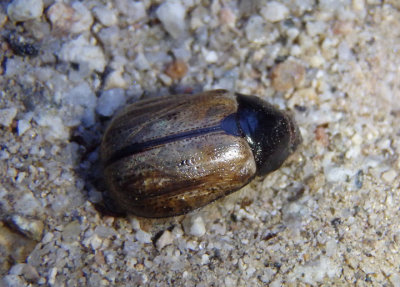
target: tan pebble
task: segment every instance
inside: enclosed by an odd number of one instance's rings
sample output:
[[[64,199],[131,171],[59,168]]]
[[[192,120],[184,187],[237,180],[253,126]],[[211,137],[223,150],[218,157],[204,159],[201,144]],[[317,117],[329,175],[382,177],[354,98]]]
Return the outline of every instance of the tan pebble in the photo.
[[[321,125],[317,127],[314,132],[315,132],[315,136],[316,140],[320,143],[325,147],[327,147],[329,144],[329,137],[327,133],[326,132],[326,126],[322,125]]]
[[[144,265],[140,263],[139,263],[135,265],[135,269],[139,271],[145,270],[144,269]]]
[[[97,251],[95,255],[95,262],[100,265],[104,265],[105,263],[105,259],[102,251]]]
[[[124,78],[122,72],[123,74],[123,71],[117,70],[112,72],[107,76],[105,90],[116,88],[120,88],[125,89],[128,87],[128,84]]]
[[[219,18],[221,23],[226,25],[230,27],[234,27],[236,22],[236,15],[228,8],[222,8],[219,13]]]
[[[184,61],[180,59],[176,59],[168,65],[165,71],[165,74],[169,76],[170,78],[174,80],[178,80],[184,77],[186,74],[188,70],[188,67]]]
[[[167,230],[163,232],[163,233],[157,241],[156,244],[157,249],[160,250],[164,248],[166,246],[172,244],[174,240],[174,235],[169,231]]]
[[[271,75],[272,85],[275,90],[283,92],[299,86],[303,83],[305,75],[305,69],[302,65],[290,60],[276,65],[272,70]]]
[[[60,2],[58,2],[50,6],[46,13],[46,14],[52,25],[53,29],[58,32],[71,33],[80,33],[89,29],[93,22],[93,19],[90,13],[82,3],[78,2],[74,2],[71,6]]]
[[[397,173],[392,169],[390,170],[389,170],[383,173],[382,176],[383,180],[384,180],[389,183],[392,183],[397,176]]]
[[[333,27],[333,33],[336,35],[346,35],[350,34],[353,30],[353,23],[348,21],[339,21],[335,23]]]

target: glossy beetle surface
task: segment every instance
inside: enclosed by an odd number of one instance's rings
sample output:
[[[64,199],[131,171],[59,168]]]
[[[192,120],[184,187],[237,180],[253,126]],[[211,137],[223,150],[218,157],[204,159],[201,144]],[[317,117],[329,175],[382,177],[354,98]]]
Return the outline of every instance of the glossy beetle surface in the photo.
[[[222,90],[215,90],[192,95],[178,95],[151,99],[137,102],[127,107],[114,117],[104,135],[101,147],[101,155],[109,196],[122,211],[145,217],[167,217],[183,214],[207,204],[239,189],[248,183],[256,176],[262,176],[280,167],[284,161],[296,148],[302,140],[297,125],[289,116],[257,97],[243,95]]]

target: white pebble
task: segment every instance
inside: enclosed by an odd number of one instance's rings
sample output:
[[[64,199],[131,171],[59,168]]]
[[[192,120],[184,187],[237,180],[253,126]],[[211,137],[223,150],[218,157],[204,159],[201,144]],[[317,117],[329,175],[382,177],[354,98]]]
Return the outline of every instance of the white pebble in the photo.
[[[9,274],[11,275],[7,275],[0,279],[0,286],[9,287],[13,287],[26,286],[26,281],[22,279],[22,277],[17,275]]]
[[[181,36],[185,29],[185,20],[186,10],[184,6],[179,1],[175,0],[170,0],[172,1],[167,1],[160,5],[156,12],[157,16],[169,34],[175,39]]]
[[[68,133],[65,127],[61,118],[56,115],[53,115],[49,113],[40,113],[35,119],[35,120],[39,125],[40,126],[48,128],[47,132],[45,135],[46,139],[50,140],[50,141],[55,139],[64,140],[68,139],[69,134]]]
[[[133,63],[137,69],[142,71],[147,70],[149,70],[151,67],[146,57],[143,53],[139,52],[136,57]]]
[[[353,10],[358,11],[363,11],[365,8],[365,4],[364,0],[353,0],[352,2],[352,6]]]
[[[109,116],[113,115],[116,110],[125,104],[125,97],[124,90],[122,89],[112,89],[103,92],[98,100],[98,103],[96,109],[97,113],[103,116]]]
[[[156,244],[157,249],[160,250],[164,248],[164,247],[173,243],[174,237],[172,233],[169,231],[167,230],[163,232],[163,233],[157,241]]]
[[[6,127],[9,127],[14,119],[18,111],[16,107],[10,107],[12,108],[8,108],[2,109],[0,111],[0,125],[2,125]]]
[[[12,21],[25,21],[38,18],[42,15],[43,11],[43,1],[41,0],[14,0],[8,5],[7,9],[7,13],[9,17]]]
[[[187,230],[189,234],[195,236],[199,237],[204,235],[206,230],[205,227],[202,217],[198,216],[199,217],[192,218],[191,222],[190,222],[191,224]]]
[[[131,223],[132,228],[136,231],[139,230],[140,230],[140,223],[136,218],[132,218]]]
[[[201,258],[201,264],[204,265],[208,264],[210,262],[209,257],[209,255],[207,254],[203,254]]]
[[[22,275],[26,280],[31,281],[37,281],[40,277],[36,269],[31,265],[24,263],[20,263],[15,265],[10,269],[9,274],[12,275],[16,275],[20,276]]]
[[[143,231],[144,230],[138,230],[135,234],[135,236],[136,240],[137,240],[142,243],[150,243],[152,242],[151,238],[151,234],[148,233]]]
[[[99,46],[92,45],[85,36],[82,35],[75,39],[68,42],[63,45],[59,54],[61,60],[68,62],[72,62],[82,64],[87,64],[91,70],[95,70],[99,72],[103,72],[106,65],[106,60],[102,50]]]
[[[388,183],[393,183],[394,180],[397,176],[397,174],[395,170],[391,169],[392,170],[389,170],[383,173],[382,176],[383,180],[384,180]]]
[[[123,74],[123,71],[121,70],[114,70],[108,75],[106,80],[105,89],[106,90],[117,88],[125,89],[128,88],[129,84],[129,81],[126,80]]]
[[[97,6],[93,8],[93,12],[95,16],[99,21],[99,22],[105,26],[111,26],[116,24],[117,22],[117,16],[114,10],[111,10],[104,6]]]
[[[57,272],[58,272],[57,267],[54,267],[50,269],[48,277],[48,283],[50,286],[54,286],[55,285]]]
[[[90,11],[86,7],[85,5],[78,1],[74,1],[71,6],[60,2],[53,4],[46,12],[47,16],[52,24],[52,26],[63,31],[65,31],[76,34],[89,30],[93,23],[93,18]]]
[[[337,167],[329,166],[324,169],[326,180],[329,182],[345,182],[347,178],[350,174],[349,170],[346,169],[342,167]]]
[[[18,132],[19,137],[20,136],[25,133],[28,129],[30,129],[31,126],[29,121],[27,120],[20,120],[19,119],[17,128]]]
[[[267,31],[266,33],[265,24],[266,24],[264,20],[261,16],[256,15],[252,15],[249,19],[246,25],[245,30],[246,36],[249,41],[258,44],[263,44],[268,42]]]
[[[163,73],[162,73],[158,75],[158,77],[162,82],[165,86],[169,86],[171,85],[173,81],[172,81],[171,77],[170,77],[167,75]]]
[[[210,63],[214,63],[217,62],[218,59],[218,55],[216,51],[210,51],[204,48],[202,49],[202,53],[206,61],[206,62]]]
[[[97,234],[93,234],[93,236],[91,236],[90,241],[90,245],[93,250],[95,250],[99,249],[102,244],[102,240]]]
[[[264,7],[262,7],[260,12],[263,17],[268,21],[272,22],[276,22],[284,20],[288,15],[289,11],[287,7],[280,3],[275,1],[272,1],[267,3]]]
[[[63,96],[62,100],[63,104],[74,110],[75,116],[76,119],[69,122],[64,122],[64,125],[69,126],[73,126],[77,125],[81,122],[86,126],[90,126],[94,124],[94,110],[96,106],[97,102],[97,98],[89,85],[85,81],[77,86],[66,92]]]
[[[143,1],[121,0],[116,0],[115,2],[116,7],[119,11],[119,12],[127,17],[127,21],[132,24],[141,20],[142,20],[147,17],[146,8],[144,5]]]

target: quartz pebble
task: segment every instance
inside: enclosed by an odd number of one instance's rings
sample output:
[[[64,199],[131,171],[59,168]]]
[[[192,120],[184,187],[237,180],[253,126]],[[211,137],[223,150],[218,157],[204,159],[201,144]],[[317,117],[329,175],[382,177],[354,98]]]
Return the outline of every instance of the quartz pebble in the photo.
[[[67,130],[62,121],[61,118],[56,115],[49,113],[45,113],[38,115],[35,119],[35,120],[39,125],[46,128],[46,139],[51,140],[63,140],[67,139],[69,135]]]
[[[181,1],[173,0],[171,1],[167,1],[160,5],[156,12],[157,16],[163,25],[166,30],[172,37],[176,39],[180,37],[183,33],[185,29],[185,22],[186,10],[184,6],[179,2]]]
[[[51,23],[53,28],[57,30],[75,34],[81,33],[85,31],[89,30],[93,23],[93,18],[90,11],[80,2],[76,1],[71,4],[65,4],[61,2],[57,2],[51,6],[49,8],[46,13]]]
[[[186,64],[183,60],[178,59],[176,60],[175,60],[169,64],[168,65],[165,71],[166,75],[167,75],[173,80],[178,80],[184,77],[186,74],[188,70],[188,66]]]
[[[397,174],[395,170],[391,169],[392,170],[389,170],[383,173],[382,176],[383,180],[384,180],[389,183],[393,182],[396,177],[397,177]]]
[[[157,249],[159,250],[163,249],[166,246],[172,244],[174,239],[174,235],[169,231],[167,230],[163,232],[163,233],[157,241],[156,244]]]
[[[9,127],[13,121],[18,111],[16,107],[9,107],[11,108],[0,109],[0,125],[7,127]]]
[[[116,7],[121,14],[125,16],[128,23],[128,24],[132,24],[144,19],[147,17],[146,7],[145,7],[143,2],[142,1],[120,0],[116,0],[115,3]]]
[[[21,264],[17,264],[12,267],[9,272],[10,275],[14,275],[23,276],[27,281],[32,282],[36,282],[40,277],[36,269],[36,268],[29,264],[23,263],[19,263]]]
[[[303,83],[305,76],[305,70],[303,66],[293,61],[289,60],[279,64],[272,69],[271,75],[272,85],[276,91],[286,91],[299,86]]]
[[[61,60],[66,62],[70,62],[82,64],[87,64],[90,70],[95,70],[99,72],[103,72],[106,65],[106,60],[104,54],[102,50],[99,46],[93,45],[85,36],[81,35],[79,37],[68,42],[63,45],[59,54]]]
[[[399,262],[400,229],[398,219],[400,200],[399,188],[400,76],[400,0],[267,0],[229,0],[211,1],[189,0],[114,0],[41,0],[37,1],[7,0],[0,5],[0,123],[0,172],[2,179],[0,186],[0,286],[139,286],[154,285],[199,286],[315,286],[322,285],[347,286],[349,281],[364,285],[400,287]],[[283,168],[254,182],[243,191],[188,214],[167,219],[146,219],[134,216],[116,217],[101,212],[103,187],[98,147],[110,116],[129,103],[139,99],[211,90],[217,88],[225,88],[239,93],[255,95],[292,114],[298,123],[305,143]],[[189,69],[179,75],[166,70],[177,58],[183,61]],[[44,8],[34,18],[22,21],[15,19],[18,14],[30,18],[35,10],[29,3],[42,3]],[[33,219],[44,224],[42,237],[33,234],[41,228],[30,228]],[[162,9],[170,5],[181,8],[162,15]],[[28,56],[30,45],[39,52],[36,57]],[[28,3],[25,7],[14,8],[16,3]]]
[[[284,20],[288,15],[289,11],[286,6],[280,3],[275,1],[272,1],[267,3],[264,7],[262,7],[260,12],[264,19],[270,22],[276,22]]]
[[[43,1],[41,0],[13,0],[7,7],[7,13],[9,17],[12,21],[25,21],[38,18],[42,15],[43,11]]]
[[[18,123],[17,127],[18,131],[18,135],[20,136],[24,134],[27,130],[29,130],[31,126],[29,121],[27,120],[19,120]]]
[[[99,22],[105,26],[111,26],[117,24],[118,21],[117,16],[114,10],[108,9],[107,7],[103,6],[96,6],[92,10],[97,20],[98,18]]]
[[[97,104],[97,97],[87,83],[83,82],[83,83],[71,89],[62,96],[62,102],[65,106],[69,107],[73,107],[72,111],[73,115],[69,121],[64,121],[64,124],[68,126],[76,126],[82,123],[85,126],[92,126],[95,120],[94,118],[95,116],[94,111]]]
[[[137,230],[135,234],[135,236],[136,240],[137,240],[142,243],[150,243],[152,242],[151,238],[151,234],[148,233],[142,230]]]
[[[0,286],[9,287],[15,287],[26,286],[24,283],[24,281],[20,276],[12,274],[4,276],[1,280],[0,278]]]
[[[97,113],[103,116],[109,116],[113,115],[118,108],[122,107],[125,103],[125,95],[124,90],[120,89],[112,89],[103,92],[98,100],[97,106],[96,109]]]
[[[279,34],[277,30],[272,29],[272,27],[267,27],[265,21],[262,17],[257,15],[254,15],[249,18],[245,27],[246,38],[251,42],[257,44],[265,44],[270,43],[279,37]]]
[[[20,232],[28,237],[37,241],[39,241],[42,237],[44,225],[42,221],[28,218],[20,216],[21,215],[15,215],[10,218],[10,223]]]
[[[187,220],[184,221],[184,228],[186,233],[193,236],[199,237],[204,235],[206,231],[203,219],[199,216],[194,216],[196,217],[191,217]]]

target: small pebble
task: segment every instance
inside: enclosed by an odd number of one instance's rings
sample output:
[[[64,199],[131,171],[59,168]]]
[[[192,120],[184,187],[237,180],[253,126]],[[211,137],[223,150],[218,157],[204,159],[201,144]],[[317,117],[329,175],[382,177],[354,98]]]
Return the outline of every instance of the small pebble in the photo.
[[[218,55],[216,51],[211,51],[204,48],[202,49],[202,53],[206,62],[209,63],[216,63],[218,59]]]
[[[136,57],[133,63],[134,63],[135,67],[139,70],[143,71],[145,70],[149,70],[151,67],[146,57],[143,53],[139,52]]]
[[[346,169],[342,167],[326,166],[328,167],[324,168],[325,177],[328,182],[345,182],[350,174],[350,172]]]
[[[172,85],[173,81],[172,78],[165,74],[162,73],[158,75],[158,77],[165,86],[168,86]]]
[[[89,30],[93,23],[93,18],[90,11],[86,7],[85,5],[80,2],[76,1],[71,4],[71,5],[60,2],[55,3],[48,9],[46,13],[52,25],[53,29],[70,33],[74,34],[78,34],[85,31]]]
[[[7,7],[7,13],[9,18],[13,21],[25,21],[35,19],[41,17],[41,16],[43,12],[43,1],[41,0],[13,0]]]
[[[67,243],[71,243],[78,239],[81,231],[81,227],[79,223],[79,221],[75,220],[70,222],[64,227],[64,228],[62,232],[62,239]]]
[[[156,11],[156,15],[163,25],[165,29],[172,37],[176,39],[180,37],[183,33],[185,29],[185,22],[186,10],[184,6],[180,2],[176,0],[170,0],[172,1],[167,1],[160,5]]]
[[[151,238],[151,234],[148,233],[142,230],[138,230],[137,232],[136,230],[135,236],[136,240],[137,240],[142,243],[150,243],[152,242]]]
[[[83,35],[82,35],[77,38],[63,44],[63,45],[59,54],[60,59],[66,62],[78,63],[87,64],[91,70],[95,70],[99,72],[103,72],[106,65],[106,61],[105,56],[101,48],[90,43],[88,39]]]
[[[383,180],[387,182],[388,183],[392,183],[397,176],[397,174],[395,170],[391,169],[387,171],[382,174],[382,176]]]
[[[275,1],[270,1],[272,2],[268,2],[265,6],[261,8],[260,14],[262,15],[264,19],[270,22],[276,22],[284,20],[287,16],[288,16],[289,12],[288,8],[284,5],[280,3]]]
[[[210,262],[209,257],[209,255],[207,254],[203,254],[201,258],[201,264],[204,265],[208,264]]]
[[[14,265],[11,269],[10,268],[9,274],[21,276],[23,276],[27,281],[32,282],[36,282],[38,281],[40,277],[36,269],[32,265],[23,263],[22,263]]]
[[[179,80],[185,76],[188,70],[188,67],[184,61],[179,59],[176,59],[166,67],[165,74],[169,76],[172,80]]]
[[[19,287],[26,286],[26,284],[24,284],[24,280],[19,276],[10,274],[12,275],[7,275],[0,279],[0,286],[9,287]]]
[[[321,143],[324,147],[327,147],[329,144],[329,138],[328,134],[327,134],[324,126],[318,126],[315,130],[315,136],[317,141]]]
[[[49,270],[48,280],[48,284],[51,286],[55,286],[57,273],[58,272],[57,267],[54,267]]]
[[[188,221],[184,222],[184,228],[186,233],[191,235],[199,237],[204,235],[206,231],[204,223],[202,217],[198,216],[196,217],[190,217]]]
[[[232,11],[231,9],[227,8],[222,8],[219,13],[219,18],[221,23],[228,26],[232,28],[235,27],[236,21],[236,16]]]
[[[26,132],[26,131],[30,129],[31,126],[29,121],[27,120],[19,120],[18,123],[17,127],[18,133],[19,137],[20,136]]]
[[[95,7],[94,7],[92,11],[93,11],[94,15],[99,21],[102,25],[107,26],[111,26],[117,24],[118,21],[117,16],[114,10],[111,10],[104,6],[97,6]]]
[[[269,42],[275,38],[275,37],[274,33],[270,33],[266,28],[266,24],[264,20],[261,16],[255,15],[254,15],[249,18],[245,27],[245,33],[248,40],[256,44],[265,44]],[[278,36],[280,35],[275,35]]]
[[[18,111],[16,107],[12,107],[10,108],[0,109],[0,125],[7,127],[9,127],[13,121]]]
[[[275,90],[283,92],[298,87],[303,83],[305,76],[305,69],[302,65],[290,60],[279,64],[274,67],[271,73],[272,86]]]
[[[100,97],[98,101],[96,109],[97,113],[103,116],[110,116],[114,114],[116,110],[125,104],[125,94],[123,89],[109,89],[111,90],[104,91],[102,92]]]
[[[39,220],[30,219],[19,215],[15,215],[10,218],[10,222],[13,226],[17,228],[17,230],[28,237],[37,241],[40,241],[42,237],[44,226],[43,222]]]
[[[100,248],[102,244],[103,240],[96,234],[93,234],[90,238],[89,240],[91,248],[94,250],[96,250]]]
[[[117,10],[123,15],[126,16],[127,19],[126,19],[129,24],[132,24],[142,20],[146,18],[147,16],[146,8],[143,2],[143,1],[121,0],[115,1],[115,3]]]
[[[128,83],[125,79],[123,75],[123,71],[119,70],[114,70],[116,71],[112,71],[107,77],[106,82],[104,89],[106,90],[119,88],[124,89],[128,88],[129,84]]]
[[[163,232],[163,233],[157,241],[156,244],[157,249],[159,250],[163,249],[166,246],[172,244],[174,239],[174,235],[169,231],[167,230]]]

